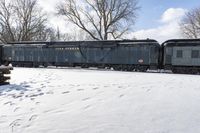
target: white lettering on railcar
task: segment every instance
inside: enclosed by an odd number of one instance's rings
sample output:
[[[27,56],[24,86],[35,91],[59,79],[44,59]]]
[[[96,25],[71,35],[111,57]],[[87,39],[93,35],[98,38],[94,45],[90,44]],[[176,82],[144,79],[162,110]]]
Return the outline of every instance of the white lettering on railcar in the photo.
[[[143,63],[145,61],[143,59],[139,59],[138,61],[139,63]]]

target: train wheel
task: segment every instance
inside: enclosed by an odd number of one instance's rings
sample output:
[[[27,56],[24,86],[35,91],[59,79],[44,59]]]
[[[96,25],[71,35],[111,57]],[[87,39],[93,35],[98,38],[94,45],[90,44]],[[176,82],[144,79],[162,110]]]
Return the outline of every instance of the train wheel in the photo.
[[[148,68],[149,67],[144,66],[140,66],[142,67],[139,67],[139,72],[146,72]]]
[[[47,62],[46,64],[45,62],[43,65],[44,68],[47,68],[48,66]]]
[[[172,68],[172,72],[175,73],[181,73],[179,72],[181,71],[176,68]]]
[[[114,65],[113,68],[114,70],[119,71],[121,70],[121,67],[118,65]]]
[[[82,64],[81,67],[82,68],[88,68],[90,67],[86,64]]]
[[[121,68],[122,71],[127,71],[127,69],[128,69],[126,65],[123,65]]]
[[[134,70],[134,66],[133,68],[130,64],[127,68],[127,71],[133,71]]]
[[[191,74],[198,74],[198,70],[196,69],[191,69]]]

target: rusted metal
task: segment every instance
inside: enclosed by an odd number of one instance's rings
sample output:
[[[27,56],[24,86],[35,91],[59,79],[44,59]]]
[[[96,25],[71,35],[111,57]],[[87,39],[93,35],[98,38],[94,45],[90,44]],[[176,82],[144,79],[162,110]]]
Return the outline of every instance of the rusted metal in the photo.
[[[0,66],[0,85],[10,84],[9,83],[9,81],[8,81],[10,78],[11,77],[7,75],[10,74],[11,72],[12,69],[13,71],[13,67],[9,66]]]

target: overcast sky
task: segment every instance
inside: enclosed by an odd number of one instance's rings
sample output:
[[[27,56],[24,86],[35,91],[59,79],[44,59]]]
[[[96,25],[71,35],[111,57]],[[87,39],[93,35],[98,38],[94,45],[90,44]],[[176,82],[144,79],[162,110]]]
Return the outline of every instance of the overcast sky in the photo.
[[[200,3],[199,0],[138,0],[141,8],[139,12],[138,18],[135,25],[135,30],[131,32],[128,36],[128,38],[133,38],[133,36],[140,39],[150,38],[158,40],[159,42],[163,42],[165,40],[175,38],[181,38],[181,33],[179,27],[179,25],[180,21],[186,12],[189,11],[194,8],[199,7],[200,7]],[[60,17],[59,19],[54,17],[53,16],[55,12],[55,7],[59,2],[61,0],[39,0],[40,5],[44,8],[45,11],[47,11],[51,19],[50,21],[51,21],[52,26],[58,26],[60,27],[62,31],[68,31],[68,33],[71,29],[70,30],[71,25],[69,23],[65,23]]]

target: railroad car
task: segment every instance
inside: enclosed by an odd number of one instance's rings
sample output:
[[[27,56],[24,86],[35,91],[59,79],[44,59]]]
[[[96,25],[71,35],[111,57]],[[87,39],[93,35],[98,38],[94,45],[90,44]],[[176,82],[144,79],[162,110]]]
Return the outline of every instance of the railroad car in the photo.
[[[79,41],[57,42],[26,42],[10,43],[3,46],[3,62],[9,62],[13,64],[13,66],[27,66],[31,67],[46,66],[68,66],[95,67],[108,68],[112,68],[116,70],[133,71],[133,70],[138,71],[145,71],[148,69],[157,69],[159,62],[159,52],[160,46],[158,42],[154,40],[149,39],[145,40],[129,40],[107,41]]]
[[[192,74],[199,73],[200,71],[200,39],[175,39],[173,40],[169,40],[165,42],[162,44],[163,50],[163,63],[164,69],[168,70],[172,70],[173,73],[194,73]]]

